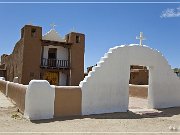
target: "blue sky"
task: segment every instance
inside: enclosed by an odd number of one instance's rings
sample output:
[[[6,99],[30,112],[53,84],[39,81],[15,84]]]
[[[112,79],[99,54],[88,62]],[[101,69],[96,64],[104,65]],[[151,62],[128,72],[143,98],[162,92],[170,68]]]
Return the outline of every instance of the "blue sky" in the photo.
[[[83,32],[86,36],[85,66],[85,68],[91,65],[95,65],[103,55],[107,52],[109,48],[118,45],[124,44],[139,43],[139,41],[134,37],[138,36],[140,31],[142,31],[147,39],[143,43],[160,51],[165,57],[169,62],[172,67],[180,67],[180,9],[177,8],[180,7],[180,3],[172,4],[4,4],[0,3],[0,19],[1,17],[0,26],[0,55],[4,53],[11,53],[15,44],[20,38],[20,29],[26,24],[31,23],[34,25],[38,25],[43,27],[43,35],[51,29],[50,24],[54,22],[57,26],[56,29],[62,37],[63,36],[72,30],[73,26],[77,32]],[[167,9],[173,9],[173,12],[169,13]],[[159,17],[162,15],[162,11],[165,15],[165,17]],[[41,1],[48,1],[46,0],[38,0]],[[102,0],[107,1],[109,0]],[[119,0],[112,0],[117,1]]]

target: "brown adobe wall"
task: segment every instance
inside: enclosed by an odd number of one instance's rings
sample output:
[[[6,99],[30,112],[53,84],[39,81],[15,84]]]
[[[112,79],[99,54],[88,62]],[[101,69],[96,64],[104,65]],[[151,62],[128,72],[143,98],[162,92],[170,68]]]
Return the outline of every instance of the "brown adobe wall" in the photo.
[[[0,91],[4,94],[6,95],[6,87],[7,81],[1,80],[0,81]]]
[[[2,77],[6,78],[6,70],[1,70],[0,68],[0,77]]]
[[[129,85],[129,95],[133,97],[146,98],[148,97],[148,85]]]
[[[54,117],[58,117],[69,116],[81,115],[81,107],[82,95],[81,88],[78,86],[56,86],[55,89],[55,94],[54,111]]]
[[[129,81],[130,84],[143,85],[148,85],[148,70],[140,69],[132,69],[130,75],[130,83]]]
[[[22,71],[23,59],[23,41],[21,40],[17,42],[12,53],[12,54],[2,58],[3,61],[5,65],[6,71],[6,80],[11,81],[13,81],[14,77],[18,77],[21,84]]]
[[[40,79],[40,72],[41,54],[41,46],[42,32],[42,28],[38,26],[25,25],[22,31],[23,33],[24,48],[23,59],[23,66],[22,75],[22,79],[21,83],[25,85],[29,84],[29,82],[33,79]],[[32,30],[36,30],[35,36],[32,36]]]
[[[14,101],[15,103],[21,112],[23,113],[25,109],[25,97],[27,86],[16,83],[9,82],[11,83],[8,84],[8,88],[7,97],[10,97],[8,98],[12,99],[13,103]]]
[[[16,44],[12,53],[13,54],[7,55],[5,55],[1,56],[1,62],[2,60],[4,65],[5,63],[6,71],[6,80],[11,81],[13,81],[14,77],[18,77],[19,79],[19,83],[26,84],[28,84],[30,80],[35,79],[40,79],[40,72],[41,52],[41,47],[42,31],[41,27],[32,26],[28,25],[25,25],[23,29],[21,31],[21,38]],[[32,29],[36,29],[36,33],[37,32],[35,37],[31,37],[31,31]]]
[[[85,43],[85,35],[80,33],[71,32],[69,35],[69,42],[72,43],[73,43],[70,50],[71,51],[70,54],[71,54],[70,57],[70,64],[71,68],[70,79],[70,85],[73,86],[78,86],[81,80],[82,81],[84,78],[84,59]],[[80,42],[78,43],[76,43],[76,36],[79,36],[80,38]]]

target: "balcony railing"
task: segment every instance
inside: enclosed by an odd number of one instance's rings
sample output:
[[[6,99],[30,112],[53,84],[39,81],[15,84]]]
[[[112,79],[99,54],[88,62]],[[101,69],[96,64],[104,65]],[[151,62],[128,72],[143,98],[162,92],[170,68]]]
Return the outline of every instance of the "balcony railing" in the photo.
[[[50,59],[43,58],[41,62],[41,67],[48,68],[69,68],[69,61],[68,60],[64,60]]]

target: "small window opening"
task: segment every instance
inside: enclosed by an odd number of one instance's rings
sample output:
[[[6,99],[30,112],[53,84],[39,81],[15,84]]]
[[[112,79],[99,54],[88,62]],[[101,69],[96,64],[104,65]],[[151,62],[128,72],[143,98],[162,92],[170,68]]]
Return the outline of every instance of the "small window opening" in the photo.
[[[76,36],[76,43],[80,43],[80,37],[78,36]]]
[[[36,37],[36,29],[32,29],[31,32],[31,37]]]

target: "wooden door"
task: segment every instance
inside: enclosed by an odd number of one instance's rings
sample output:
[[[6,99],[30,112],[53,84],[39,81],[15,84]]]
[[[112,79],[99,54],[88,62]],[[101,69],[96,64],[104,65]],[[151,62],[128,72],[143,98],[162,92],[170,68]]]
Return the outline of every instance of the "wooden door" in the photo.
[[[59,83],[59,73],[57,72],[47,71],[49,72],[45,72],[43,79],[47,80],[51,85],[58,85]]]

